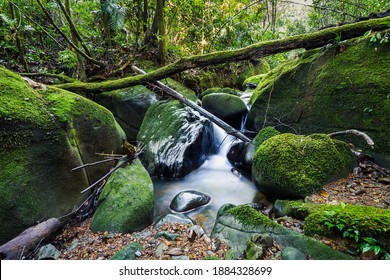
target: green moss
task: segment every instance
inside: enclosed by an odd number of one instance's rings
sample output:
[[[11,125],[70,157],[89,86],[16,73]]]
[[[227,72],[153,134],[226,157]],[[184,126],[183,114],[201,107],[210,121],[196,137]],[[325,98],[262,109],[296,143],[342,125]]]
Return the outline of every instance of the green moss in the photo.
[[[200,96],[200,98],[202,101],[204,97],[210,94],[219,93],[225,93],[233,95],[238,96],[240,95],[240,91],[237,90],[232,88],[227,87],[223,88],[219,87],[211,87],[213,88],[209,88],[202,92]]]
[[[325,226],[324,222],[327,218],[327,213],[334,212],[334,220],[342,220],[345,225],[345,229],[356,227],[362,237],[375,236],[379,234],[390,234],[390,210],[367,206],[355,205],[348,205],[341,205],[337,206],[331,205],[324,205],[313,207],[311,205],[307,205],[309,214],[305,220],[304,230],[306,235],[313,236],[311,235],[318,234],[328,236],[333,233],[336,233],[334,229],[330,230]]]
[[[318,133],[327,133],[354,128],[365,132],[372,137],[375,143],[374,149],[368,149],[367,145],[361,138],[354,136],[340,136],[339,139],[352,143],[359,148],[366,149],[367,153],[390,155],[390,144],[387,136],[390,132],[390,100],[387,96],[390,88],[390,81],[388,73],[388,66],[390,62],[390,51],[386,44],[372,44],[363,38],[342,43],[346,49],[340,53],[340,44],[318,50],[303,53],[301,57],[272,70],[257,88],[251,99],[252,106],[248,120],[251,127],[258,130],[264,125],[275,126],[281,121],[299,130],[303,134]],[[281,127],[283,133],[289,129]]]
[[[255,150],[265,141],[272,137],[280,134],[280,132],[274,128],[272,127],[266,127],[260,130],[252,141],[252,142],[254,146]]]
[[[170,78],[168,78],[160,81],[172,88],[178,92],[183,95],[189,100],[196,102],[198,99],[195,92],[192,90],[186,87],[182,84]]]
[[[149,175],[138,159],[131,164],[119,169],[111,175],[99,197],[99,205],[95,213],[91,224],[91,228],[94,232],[99,231],[121,232],[124,233],[131,232],[142,229],[150,224],[153,213],[153,185]]]
[[[4,68],[0,67],[0,121],[9,121],[16,120],[33,123],[33,124],[46,125],[50,124],[50,118],[49,113],[46,109],[45,102],[41,95],[42,91],[34,90],[18,75]]]
[[[275,203],[275,208],[279,216],[287,215],[304,220],[304,235],[313,236],[317,235],[331,237],[341,237],[343,231],[349,229],[358,231],[359,238],[370,237],[377,239],[380,245],[390,250],[390,210],[367,206],[345,204],[337,205],[328,205],[305,203],[298,201],[277,200]],[[336,226],[332,228],[326,226],[325,222],[330,222]],[[341,230],[336,227],[337,224],[342,224]]]
[[[122,131],[118,126],[110,112],[95,103],[80,96],[48,86],[46,90],[34,90],[23,80],[15,74],[0,67],[0,155],[2,170],[0,174],[0,206],[2,230],[0,236],[0,243],[7,241],[35,222],[50,217],[59,217],[67,214],[76,209],[85,198],[86,194],[79,193],[89,185],[88,179],[93,180],[101,177],[108,169],[107,165],[101,165],[76,172],[70,172],[74,167],[79,166],[85,162],[92,162],[99,159],[95,152],[114,152],[120,147],[123,136]]]
[[[318,135],[302,136],[287,133],[274,136],[262,143],[255,153],[252,170],[259,189],[272,196],[301,198],[319,191],[322,185],[339,177],[347,175],[353,166],[353,156],[346,143],[339,141],[334,141],[326,135]]]
[[[181,122],[177,121],[178,117],[183,114],[183,110],[184,106],[178,101],[170,101],[166,102],[157,102],[150,106],[145,116],[145,119],[150,120],[160,120],[153,122],[143,122],[140,129],[142,135],[136,140],[144,143],[147,138],[149,142],[152,139],[162,139],[171,137],[179,131],[181,127]],[[155,135],[155,131],[159,131],[159,135]]]
[[[243,88],[246,88],[247,83],[248,84],[252,84],[259,85],[262,81],[266,75],[267,74],[261,74],[253,76],[252,76],[246,79],[245,80],[243,83]]]
[[[248,205],[242,205],[235,207],[231,208],[226,211],[226,214],[230,214],[234,216],[237,221],[238,221],[244,225],[249,226],[253,226],[255,227],[260,225],[265,226],[273,227],[277,224],[271,220],[260,212],[256,210]]]

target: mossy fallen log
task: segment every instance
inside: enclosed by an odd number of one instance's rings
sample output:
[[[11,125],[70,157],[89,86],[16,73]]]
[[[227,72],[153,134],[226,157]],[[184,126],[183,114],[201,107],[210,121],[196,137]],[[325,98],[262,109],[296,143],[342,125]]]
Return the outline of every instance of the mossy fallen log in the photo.
[[[189,69],[208,66],[241,61],[257,58],[301,48],[310,49],[326,45],[335,40],[346,40],[364,35],[368,31],[378,31],[385,30],[390,28],[390,17],[375,19],[329,28],[315,32],[301,35],[292,36],[287,38],[256,43],[240,49],[230,50],[215,52],[203,55],[196,55],[182,58],[174,62],[156,70],[142,75],[133,76],[120,79],[94,83],[89,83],[77,82],[58,85],[56,86],[74,92],[82,92],[97,93],[119,89],[162,79],[184,71]]]

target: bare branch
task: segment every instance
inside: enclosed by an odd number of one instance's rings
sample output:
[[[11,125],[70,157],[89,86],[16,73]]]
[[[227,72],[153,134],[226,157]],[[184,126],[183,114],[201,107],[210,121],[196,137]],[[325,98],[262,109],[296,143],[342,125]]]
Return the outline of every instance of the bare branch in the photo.
[[[329,137],[331,137],[339,135],[351,134],[359,136],[364,138],[368,145],[373,148],[374,144],[374,142],[367,134],[355,129],[351,129],[343,131],[335,132],[328,134]]]

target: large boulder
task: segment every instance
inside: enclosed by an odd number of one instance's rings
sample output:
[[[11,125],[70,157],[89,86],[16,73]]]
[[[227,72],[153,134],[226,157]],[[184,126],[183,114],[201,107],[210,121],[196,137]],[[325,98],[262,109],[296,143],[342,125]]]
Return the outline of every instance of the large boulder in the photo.
[[[125,131],[129,141],[135,141],[143,119],[149,107],[154,103],[158,101],[156,94],[145,87],[145,86],[140,85],[110,92],[105,92],[97,96],[97,102],[111,111],[114,115],[117,121]]]
[[[240,129],[242,122],[243,117],[247,114],[248,110],[246,105],[243,100],[239,97],[231,94],[225,93],[213,93],[205,96],[202,100],[202,107],[214,115],[238,129]]]
[[[102,192],[99,197],[98,206],[92,220],[90,228],[93,232],[102,231],[117,232],[126,233],[140,230],[150,225],[152,221],[154,200],[153,185],[148,173],[137,158],[134,162],[116,170],[111,176],[104,187]]]
[[[296,231],[284,227],[273,221],[258,211],[248,205],[235,206],[231,204],[225,204],[219,209],[216,222],[211,235],[215,239],[225,240],[233,252],[230,255],[235,259],[239,259],[243,257],[243,252],[246,250],[248,242],[256,235],[268,235],[279,244],[283,248],[291,247],[301,252],[307,259],[309,256],[313,259],[322,260],[333,260],[354,259],[351,257],[341,252],[337,251],[310,237],[304,236]]]
[[[81,96],[62,90],[50,87],[45,90],[33,90],[20,76],[0,67],[0,159],[1,163],[0,182],[0,223],[2,227],[0,235],[0,243],[4,243],[19,234],[22,230],[38,221],[46,218],[63,216],[78,208],[88,194],[79,194],[83,189],[106,173],[111,164],[96,165],[77,172],[71,172],[71,169],[84,163],[102,160],[96,153],[101,152],[121,152],[122,139],[126,137],[123,131],[116,122],[112,114],[105,108]]]
[[[332,139],[328,136],[323,134],[316,134],[305,136],[287,133],[274,136],[263,142],[255,152],[252,168],[252,175],[256,185],[260,191],[268,196],[278,198],[303,198],[316,192],[319,192],[322,186],[329,182],[346,176],[352,170],[354,163],[354,157],[348,145],[341,141]]]
[[[365,149],[374,155],[381,154],[383,162],[390,166],[390,145],[389,141],[390,129],[390,73],[387,68],[390,63],[390,49],[387,44],[372,43],[367,39],[357,39],[325,48],[308,51],[304,53],[298,58],[288,62],[274,69],[263,78],[253,95],[251,100],[252,104],[248,121],[251,129],[260,130],[264,124],[271,126],[276,126],[282,123],[287,125],[277,127],[282,132],[291,132],[291,126],[302,134],[327,133],[354,128],[365,132],[372,137],[375,143],[375,149]],[[363,140],[353,135],[338,138],[351,143],[360,148],[368,148]]]
[[[142,162],[152,176],[157,176],[169,178],[178,178],[183,177],[200,166],[204,162],[213,142],[213,130],[212,123],[198,113],[187,107],[183,107],[178,101],[171,101],[167,102],[159,102],[152,105],[147,112],[139,132],[137,140],[145,145],[145,151],[143,155]]]

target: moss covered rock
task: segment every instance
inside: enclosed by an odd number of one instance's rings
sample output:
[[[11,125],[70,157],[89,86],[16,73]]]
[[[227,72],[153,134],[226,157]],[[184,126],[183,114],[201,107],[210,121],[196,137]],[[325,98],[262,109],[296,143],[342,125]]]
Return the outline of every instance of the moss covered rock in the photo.
[[[46,91],[34,90],[19,76],[3,68],[0,68],[0,157],[2,169],[0,173],[0,210],[2,214],[0,220],[2,227],[0,238],[0,243],[4,243],[17,235],[24,229],[39,220],[50,217],[60,217],[78,208],[87,194],[81,195],[80,191],[107,172],[110,165],[104,164],[91,167],[81,171],[71,172],[71,169],[86,163],[101,160],[96,152],[120,152],[124,133],[108,110],[93,102],[75,94],[49,87]]]
[[[343,204],[339,205],[325,205],[306,203],[299,201],[277,200],[275,203],[275,208],[278,215],[283,216],[287,215],[304,220],[304,234],[310,236],[319,235],[329,237],[340,237],[349,230],[354,233],[355,229],[358,233],[359,242],[368,237],[375,238],[380,246],[390,252],[390,210],[367,206]]]
[[[170,101],[168,102],[159,102],[152,105],[147,112],[139,132],[137,140],[141,143],[145,144],[146,148],[142,160],[143,163],[151,175],[169,178],[178,178],[183,177],[198,167],[204,162],[213,142],[213,128],[210,121],[191,109],[182,105],[177,101]]]
[[[241,92],[238,90],[233,88],[227,87],[223,88],[217,87],[213,87],[207,89],[200,94],[200,97],[203,101],[203,98],[207,95],[217,93],[224,93],[231,94],[236,96],[240,96]]]
[[[109,109],[114,114],[115,118],[124,130],[129,141],[135,141],[140,127],[147,110],[152,104],[158,101],[157,95],[142,85],[132,87],[110,92],[104,92],[96,97],[98,103]]]
[[[266,127],[260,130],[252,141],[253,147],[254,145],[255,150],[265,141],[272,137],[280,134],[280,132],[274,128],[272,127]]]
[[[248,243],[255,234],[268,235],[284,248],[287,247],[292,247],[298,250],[304,254],[306,258],[309,256],[314,259],[324,260],[345,259],[352,259],[352,257],[335,250],[310,237],[307,237],[293,230],[284,227],[273,221],[258,211],[247,205],[233,206],[235,205],[227,204],[221,207],[218,213],[216,222],[212,232],[212,237],[227,241],[227,243],[231,249],[230,257],[235,258],[242,258]]]
[[[152,221],[154,200],[153,185],[148,173],[138,159],[132,163],[115,171],[111,176],[104,187],[102,192],[99,197],[98,203],[98,207],[93,217],[90,228],[93,232],[104,231],[126,233],[140,230],[150,225]]]
[[[343,43],[343,48],[339,45],[305,52],[298,58],[276,68],[266,75],[257,88],[251,99],[252,105],[248,121],[252,129],[258,130],[262,128],[266,116],[266,125],[273,126],[277,125],[280,121],[299,130],[301,134],[326,133],[354,128],[365,132],[372,137],[375,143],[375,150],[367,149],[370,153],[382,155],[382,160],[387,160],[387,164],[390,165],[390,144],[388,135],[390,135],[390,75],[388,68],[390,61],[390,49],[388,44],[374,44],[365,39],[359,39]],[[345,141],[354,143],[359,148],[368,148],[362,139],[355,136],[341,137],[340,139]],[[287,132],[289,128],[285,127],[282,132]]]
[[[246,105],[240,97],[225,93],[213,93],[205,96],[202,100],[202,107],[214,115],[238,129],[240,128],[243,118],[248,112]]]
[[[256,185],[260,191],[269,196],[277,198],[301,198],[320,191],[321,188],[324,184],[347,175],[352,170],[354,162],[354,158],[347,144],[338,140],[333,140],[325,134],[315,134],[307,136],[296,135],[287,133],[274,136],[263,142],[255,152],[252,169],[252,175]]]

